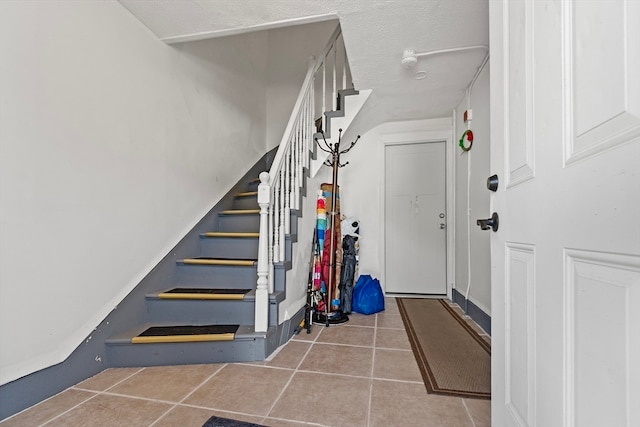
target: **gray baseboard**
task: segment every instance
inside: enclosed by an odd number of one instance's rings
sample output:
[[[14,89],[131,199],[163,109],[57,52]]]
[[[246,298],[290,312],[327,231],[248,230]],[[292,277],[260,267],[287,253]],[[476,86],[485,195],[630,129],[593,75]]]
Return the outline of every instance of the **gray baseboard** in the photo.
[[[452,298],[453,302],[459,305],[467,315],[471,317],[490,337],[491,335],[491,317],[482,310],[471,301],[466,299],[463,294],[459,292],[454,288],[452,291]]]

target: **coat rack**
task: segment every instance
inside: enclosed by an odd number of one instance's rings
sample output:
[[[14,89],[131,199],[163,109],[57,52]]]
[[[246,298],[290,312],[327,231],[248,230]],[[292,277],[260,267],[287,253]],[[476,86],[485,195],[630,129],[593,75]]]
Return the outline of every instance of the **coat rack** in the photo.
[[[328,153],[332,156],[324,162],[324,165],[332,167],[332,190],[330,220],[331,228],[329,250],[329,275],[327,287],[327,292],[325,296],[325,311],[323,316],[319,313],[317,317],[318,323],[323,323],[327,326],[348,321],[348,317],[339,310],[335,312],[331,312],[331,308],[336,286],[335,282],[336,264],[336,238],[335,234],[336,226],[336,217],[338,214],[336,210],[337,203],[338,169],[349,164],[349,161],[344,164],[340,163],[340,156],[350,151],[360,139],[360,135],[344,150],[340,149],[342,129],[339,129],[338,141],[334,144],[326,141],[324,134],[321,130],[322,138],[322,144],[316,137],[314,139],[320,149]]]

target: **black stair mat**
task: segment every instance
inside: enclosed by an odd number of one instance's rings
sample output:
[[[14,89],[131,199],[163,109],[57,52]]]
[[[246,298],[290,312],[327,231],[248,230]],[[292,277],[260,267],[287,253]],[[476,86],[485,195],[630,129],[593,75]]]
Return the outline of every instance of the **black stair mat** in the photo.
[[[189,335],[207,335],[236,333],[240,325],[202,325],[198,326],[194,325],[184,325],[182,326],[158,326],[149,328],[137,336],[144,337],[153,337],[178,335],[182,336]]]
[[[190,294],[244,294],[248,293],[252,289],[213,289],[191,288],[175,288],[162,293]]]

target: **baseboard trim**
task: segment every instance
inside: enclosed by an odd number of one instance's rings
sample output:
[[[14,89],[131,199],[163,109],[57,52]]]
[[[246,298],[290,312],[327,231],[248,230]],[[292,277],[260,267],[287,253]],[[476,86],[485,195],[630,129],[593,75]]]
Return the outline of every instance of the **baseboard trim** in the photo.
[[[491,335],[491,317],[471,301],[466,299],[464,295],[459,292],[454,288],[452,291],[452,301],[460,306],[466,314],[472,318],[490,337]]]

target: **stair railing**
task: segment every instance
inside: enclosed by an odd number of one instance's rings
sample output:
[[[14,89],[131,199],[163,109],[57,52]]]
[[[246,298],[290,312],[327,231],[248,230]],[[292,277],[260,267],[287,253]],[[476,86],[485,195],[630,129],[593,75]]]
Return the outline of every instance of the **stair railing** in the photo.
[[[260,227],[255,306],[255,332],[266,332],[268,328],[269,294],[274,293],[274,264],[285,262],[285,236],[291,232],[291,210],[301,209],[301,191],[305,171],[310,167],[310,154],[313,148],[317,114],[321,114],[320,129],[326,129],[324,112],[337,109],[338,90],[345,89],[350,79],[345,49],[339,25],[329,40],[323,52],[317,59],[312,57],[306,75],[269,172],[261,172],[258,190],[258,203],[260,207]]]

